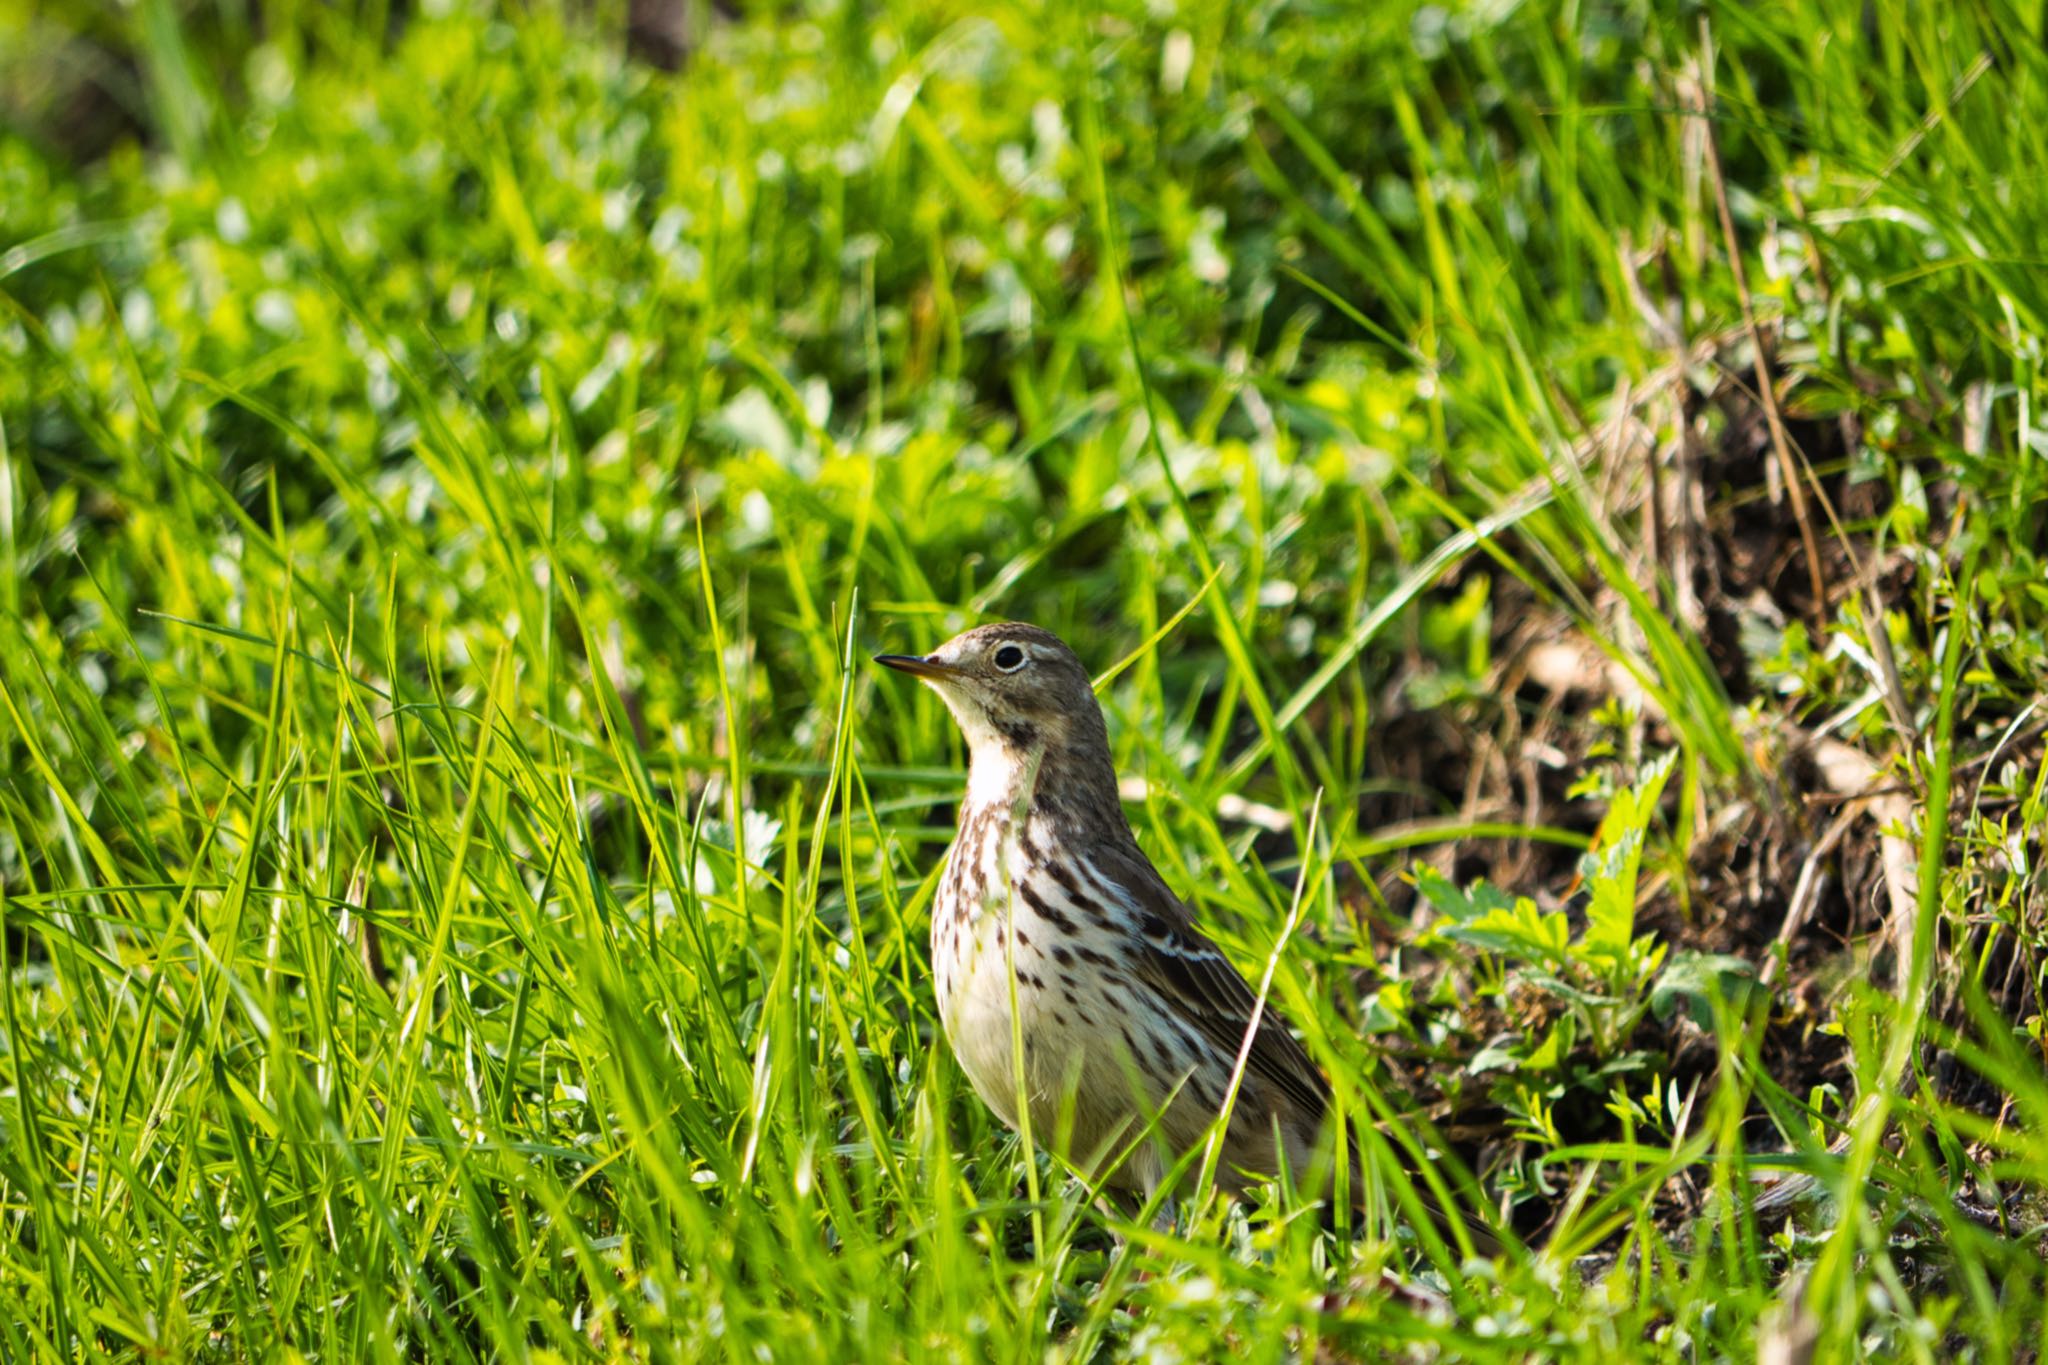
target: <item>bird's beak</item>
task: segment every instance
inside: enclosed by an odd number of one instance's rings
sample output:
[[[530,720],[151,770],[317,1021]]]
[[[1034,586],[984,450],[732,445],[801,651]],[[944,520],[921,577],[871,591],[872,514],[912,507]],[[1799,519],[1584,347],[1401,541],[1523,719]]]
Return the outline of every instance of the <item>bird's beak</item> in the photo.
[[[873,661],[884,666],[919,678],[942,679],[955,675],[958,671],[955,667],[940,660],[934,656],[885,655],[875,655]]]

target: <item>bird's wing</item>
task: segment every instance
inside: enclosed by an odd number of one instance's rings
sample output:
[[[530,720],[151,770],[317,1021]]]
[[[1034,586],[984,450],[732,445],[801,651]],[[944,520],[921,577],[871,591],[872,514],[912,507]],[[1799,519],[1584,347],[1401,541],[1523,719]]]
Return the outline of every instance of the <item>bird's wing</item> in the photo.
[[[1138,935],[1149,948],[1134,959],[1135,969],[1147,984],[1173,1001],[1211,1043],[1235,1059],[1258,1002],[1253,990],[1217,947],[1194,926],[1188,910],[1164,883],[1143,853],[1134,848],[1094,859],[1096,869],[1124,893],[1127,904],[1137,912]],[[1246,1062],[1246,1074],[1267,1084],[1271,1103],[1283,1095],[1309,1123],[1320,1123],[1330,1100],[1329,1084],[1268,998]],[[1462,1227],[1475,1250],[1490,1257],[1501,1249],[1500,1238],[1485,1222],[1451,1206],[1447,1212],[1426,1184],[1416,1179],[1413,1192],[1425,1212],[1441,1225]]]
[[[1136,928],[1146,950],[1136,954],[1132,964],[1141,978],[1177,1006],[1211,1044],[1235,1060],[1259,1002],[1251,987],[1215,944],[1194,927],[1187,909],[1164,883],[1140,851],[1098,860],[1099,870],[1122,891],[1136,913]],[[1246,1073],[1292,1102],[1306,1122],[1319,1123],[1329,1101],[1329,1086],[1270,998],[1266,1001],[1246,1062]]]

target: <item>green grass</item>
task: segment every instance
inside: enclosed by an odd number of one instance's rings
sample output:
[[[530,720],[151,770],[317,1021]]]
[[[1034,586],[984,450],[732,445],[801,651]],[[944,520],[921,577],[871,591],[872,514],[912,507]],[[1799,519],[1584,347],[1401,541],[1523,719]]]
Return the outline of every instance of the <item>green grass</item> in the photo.
[[[717,22],[679,75],[621,58],[621,8],[144,3],[64,14],[0,2],[0,334],[0,1298],[6,1358],[1079,1359],[1743,1359],[1804,1286],[1829,1359],[2035,1359],[2048,1286],[2038,1243],[1969,1220],[1955,1189],[2037,1190],[2048,1171],[2041,1015],[1983,1003],[1969,952],[2042,934],[2044,581],[2048,69],[2039,14],[1995,5],[1432,7],[787,7]],[[1184,1203],[1171,1227],[1119,1221],[981,1109],[937,1034],[924,939],[962,754],[937,702],[864,661],[1008,616],[1056,628],[1112,679],[1102,688],[1140,841],[1254,981],[1297,912],[1271,985],[1359,1120],[1392,1116],[1363,1217],[1339,1236],[1293,1191]],[[1616,835],[1689,915],[1714,821],[1785,801],[1784,733],[1829,724],[1939,817],[1901,831],[1920,853],[1916,948],[1894,977],[1852,969],[1811,1025],[1847,1039],[1849,1083],[1824,1094],[1771,1071],[1760,1038],[1788,996],[1726,1000],[1635,928],[1636,870],[1561,942],[1547,1027],[1523,1028],[1490,1071],[1449,979],[1508,991],[1549,951],[1451,916],[1418,934],[1382,900],[1388,872],[1443,844],[1580,846],[1644,763],[1674,752],[1669,794]],[[1825,475],[1873,496],[1813,519],[1850,561],[1828,605],[1743,618],[1754,694],[1737,700],[1644,544],[1648,449],[1747,440],[1713,386],[1754,377],[1690,92],[1704,81],[1751,294],[1795,428]],[[1477,735],[1536,718],[1496,684],[1508,624],[1542,610],[1634,678],[1639,702],[1579,717],[1583,821],[1481,814],[1381,763],[1389,713]],[[1507,1114],[1479,1163],[1483,1200],[1542,1234],[1488,1263],[1441,1244],[1396,1158],[1428,1139],[1381,1047],[1438,1048],[1446,1085]],[[1720,1020],[1694,1104],[1632,1039],[1659,982]],[[1745,1193],[1757,1151],[1819,1172],[1840,1210],[1764,1226]],[[59,91],[99,80],[141,132],[100,157],[68,144]],[[1925,1044],[2012,1100],[1988,1113],[1897,1078]],[[1763,473],[1704,492],[1714,519],[1770,504]],[[1441,1293],[1441,1313],[1382,1291],[1383,1268]],[[1393,791],[1423,823],[1383,831],[1367,798]]]

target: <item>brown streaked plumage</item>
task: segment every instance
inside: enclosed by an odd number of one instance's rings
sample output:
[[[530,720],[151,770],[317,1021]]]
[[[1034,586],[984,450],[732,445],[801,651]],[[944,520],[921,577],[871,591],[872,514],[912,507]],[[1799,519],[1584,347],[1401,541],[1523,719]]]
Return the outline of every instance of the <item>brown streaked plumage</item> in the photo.
[[[1172,1160],[1202,1140],[1222,1106],[1259,1002],[1247,982],[1195,924],[1135,841],[1122,810],[1103,717],[1082,662],[1058,637],[1034,625],[996,624],[969,630],[925,656],[878,656],[877,662],[918,677],[938,691],[968,740],[969,776],[955,840],[933,907],[932,955],[941,1015],[950,1042],[976,1092],[1009,1126],[1018,1127],[1019,1070],[1010,1012],[1015,998],[1023,1094],[1036,1141],[1053,1144],[1083,1169],[1099,1170],[1157,1117],[1157,1141],[1140,1147],[1106,1181],[1114,1189],[1150,1192]],[[1317,1165],[1330,1093],[1326,1081],[1269,1001],[1259,1018],[1222,1146],[1219,1181],[1231,1189],[1286,1166],[1299,1177]]]

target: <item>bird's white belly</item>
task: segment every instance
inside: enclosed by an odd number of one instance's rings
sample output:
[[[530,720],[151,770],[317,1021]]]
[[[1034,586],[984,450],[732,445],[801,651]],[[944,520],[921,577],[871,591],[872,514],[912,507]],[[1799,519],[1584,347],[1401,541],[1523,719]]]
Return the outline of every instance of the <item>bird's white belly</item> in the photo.
[[[933,949],[941,1017],[956,1057],[979,1097],[1011,1128],[1019,1127],[1019,1099],[1028,1107],[1034,1142],[1061,1149],[1086,1165],[1118,1138],[1136,1134],[1135,1116],[1148,1106],[1139,1092],[1150,1089],[1126,1063],[1119,1025],[1129,1001],[1108,999],[1101,971],[1077,971],[1054,955],[1070,932],[1045,920],[1016,889],[1025,871],[1016,841],[1006,837],[998,850],[986,851],[978,889],[962,914],[957,896],[934,908]]]

